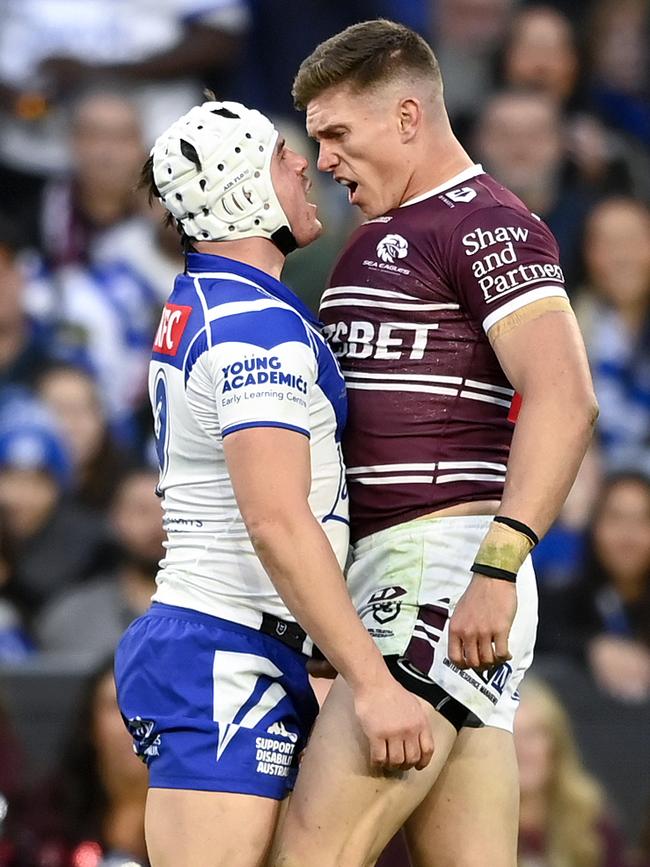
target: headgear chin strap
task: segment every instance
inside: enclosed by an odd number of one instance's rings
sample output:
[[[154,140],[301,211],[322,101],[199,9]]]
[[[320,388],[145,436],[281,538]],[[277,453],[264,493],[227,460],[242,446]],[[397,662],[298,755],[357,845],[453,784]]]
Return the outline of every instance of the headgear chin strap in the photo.
[[[193,108],[168,128],[156,141],[152,150],[154,179],[163,205],[177,220],[187,236],[196,240],[218,241],[257,237],[269,238],[286,256],[296,248],[297,244],[289,223],[273,187],[271,177],[271,161],[279,134],[269,119],[257,111],[235,102],[206,102]]]

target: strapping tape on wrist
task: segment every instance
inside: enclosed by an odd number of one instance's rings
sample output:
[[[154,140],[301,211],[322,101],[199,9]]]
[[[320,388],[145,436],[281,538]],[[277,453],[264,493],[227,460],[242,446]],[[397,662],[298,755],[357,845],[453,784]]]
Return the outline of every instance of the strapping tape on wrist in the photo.
[[[520,568],[526,558],[538,541],[538,537],[532,529],[525,524],[521,522],[506,516],[496,516],[490,526],[479,548],[471,571],[488,577],[515,583]]]

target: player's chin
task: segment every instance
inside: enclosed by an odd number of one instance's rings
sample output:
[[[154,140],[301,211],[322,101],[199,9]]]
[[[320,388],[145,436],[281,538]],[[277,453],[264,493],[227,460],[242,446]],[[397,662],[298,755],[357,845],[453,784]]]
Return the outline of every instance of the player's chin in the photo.
[[[323,231],[323,227],[321,223],[316,217],[313,217],[293,233],[299,249],[307,246],[320,237]]]
[[[386,213],[376,203],[374,204],[360,200],[354,203],[354,205],[364,216],[367,220],[374,219]]]

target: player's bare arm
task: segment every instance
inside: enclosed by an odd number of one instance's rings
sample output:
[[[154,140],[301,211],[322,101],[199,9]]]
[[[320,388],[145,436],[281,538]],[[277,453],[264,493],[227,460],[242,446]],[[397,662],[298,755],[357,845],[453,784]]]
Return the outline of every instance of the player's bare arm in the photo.
[[[512,328],[495,327],[488,334],[499,361],[511,384],[522,397],[522,406],[513,437],[505,487],[499,515],[516,518],[540,537],[547,531],[557,516],[574,480],[589,443],[598,412],[583,342],[574,316],[570,309],[543,312],[543,301],[530,306],[527,318]],[[450,627],[450,658],[461,667],[484,668],[509,659],[508,636],[517,605],[516,584],[477,573],[457,606]],[[526,535],[506,525],[495,524],[490,532],[496,533],[487,554],[495,567],[500,557],[515,572],[532,547],[526,543]],[[536,306],[541,315],[534,316]]]
[[[293,431],[271,428],[239,430],[224,438],[224,451],[237,502],[256,552],[281,597],[298,621],[320,647],[352,689],[356,714],[369,741],[371,764],[377,768],[425,768],[434,753],[429,721],[417,698],[401,687],[391,676],[378,649],[358,618],[346,588],[343,576],[328,540],[310,508],[308,500],[311,478],[309,445],[306,437]]]

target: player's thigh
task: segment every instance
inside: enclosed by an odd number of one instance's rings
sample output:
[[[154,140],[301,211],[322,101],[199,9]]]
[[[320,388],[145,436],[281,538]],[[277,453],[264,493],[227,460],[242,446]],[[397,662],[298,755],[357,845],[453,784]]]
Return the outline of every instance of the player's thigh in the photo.
[[[274,830],[271,846],[267,861],[267,865],[272,865],[279,854],[279,848],[281,833],[291,799],[291,793],[289,793],[282,801],[278,802],[278,808]]]
[[[351,690],[342,679],[337,678],[317,720],[304,757],[280,836],[277,859],[273,863],[278,867],[358,867],[373,864],[396,831],[431,788],[455,740],[456,730],[427,704],[432,721],[435,749],[433,760],[426,769],[383,775],[370,771],[368,743],[355,717]]]
[[[414,867],[516,867],[519,795],[518,774],[512,734],[496,727],[462,728],[446,764],[431,791],[406,823],[407,837]]]
[[[281,802],[267,798],[249,795],[176,789],[151,788],[148,793],[145,818],[145,834],[151,867],[263,867],[269,854]]]

